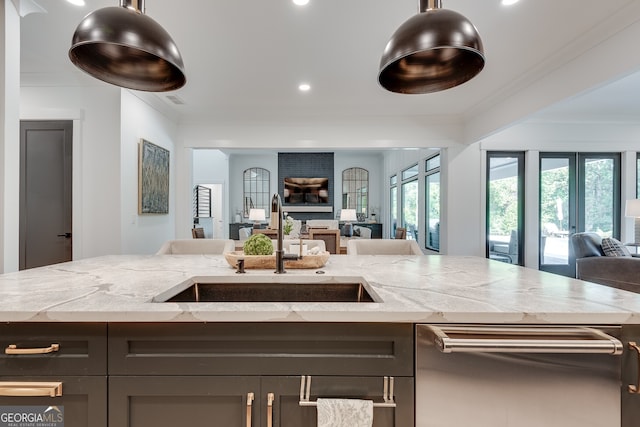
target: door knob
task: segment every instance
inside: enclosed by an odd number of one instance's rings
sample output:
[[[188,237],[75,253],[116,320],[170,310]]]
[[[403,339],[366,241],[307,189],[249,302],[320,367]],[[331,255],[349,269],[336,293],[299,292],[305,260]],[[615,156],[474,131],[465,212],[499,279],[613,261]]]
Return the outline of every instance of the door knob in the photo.
[[[71,238],[72,237],[72,233],[68,232],[66,233],[56,235],[59,237]]]

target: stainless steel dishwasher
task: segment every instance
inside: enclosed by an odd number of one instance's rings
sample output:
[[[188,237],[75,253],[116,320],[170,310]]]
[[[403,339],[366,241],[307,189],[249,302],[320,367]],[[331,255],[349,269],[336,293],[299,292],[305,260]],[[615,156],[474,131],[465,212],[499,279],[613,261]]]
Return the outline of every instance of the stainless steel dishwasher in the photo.
[[[623,349],[622,343],[614,336],[620,333],[620,328],[496,326],[482,326],[416,325],[416,427],[620,427],[620,355]]]

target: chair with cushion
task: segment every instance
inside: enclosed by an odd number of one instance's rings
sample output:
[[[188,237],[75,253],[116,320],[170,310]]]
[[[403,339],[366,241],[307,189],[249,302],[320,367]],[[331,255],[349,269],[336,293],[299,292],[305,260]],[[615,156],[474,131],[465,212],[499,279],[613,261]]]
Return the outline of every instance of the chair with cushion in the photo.
[[[397,227],[395,233],[395,239],[406,239],[406,228],[401,227]]]
[[[235,250],[235,243],[233,240],[219,239],[181,239],[177,240],[170,240],[164,243],[163,245],[155,255],[174,254],[186,255],[189,254],[222,254],[226,252],[231,252]]]
[[[413,240],[387,239],[357,239],[347,241],[347,255],[423,255],[417,242]]]
[[[197,228],[192,228],[192,237],[195,239],[204,239],[205,237],[204,228],[203,228],[195,227]]]
[[[372,230],[370,228],[361,226],[354,225],[353,228],[353,237],[356,238],[367,239],[371,239]]]
[[[239,229],[239,241],[242,242],[246,240],[251,236],[253,228],[251,227],[244,227]]]
[[[596,233],[589,232],[571,234],[571,240],[572,249],[576,259],[576,278],[583,280],[633,292],[640,292],[640,258],[632,257],[628,249],[616,239],[610,238],[603,238]]]
[[[340,254],[340,229],[315,229],[313,228],[309,230],[309,236],[311,240],[323,240],[325,243],[326,249],[329,253],[334,254]]]

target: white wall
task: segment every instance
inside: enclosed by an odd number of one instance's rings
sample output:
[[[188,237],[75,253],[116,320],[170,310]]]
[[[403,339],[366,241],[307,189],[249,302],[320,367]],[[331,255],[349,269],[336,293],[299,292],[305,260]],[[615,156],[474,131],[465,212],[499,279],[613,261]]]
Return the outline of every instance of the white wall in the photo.
[[[361,167],[369,171],[370,189],[369,187],[370,207],[376,207],[378,211],[382,208],[383,157],[381,153],[350,151],[334,151],[334,211],[336,212],[341,209],[342,201],[341,193],[342,185],[342,171],[347,168],[354,167]],[[256,153],[250,151],[246,154],[232,153],[229,158],[229,222],[235,222],[234,216],[237,210],[242,210],[243,202],[243,171],[252,167],[261,167],[270,171],[270,186],[272,194],[277,192],[278,186],[278,154],[277,150]]]
[[[334,211],[336,212],[342,208],[342,174],[343,170],[354,167],[359,167],[365,169],[369,172],[369,186],[368,190],[369,206],[369,213],[373,208],[377,217],[381,214],[382,202],[384,196],[383,187],[384,178],[383,167],[384,163],[382,153],[358,152],[348,152],[336,151],[334,154],[334,181],[335,185],[334,198]]]
[[[109,85],[101,83],[90,87],[60,87],[22,86],[20,96],[20,118],[42,120],[74,120],[73,160],[73,258],[77,259],[109,254],[120,254],[120,89]]]
[[[190,188],[193,189],[194,185],[205,184],[221,184],[222,195],[217,194],[218,187],[212,188],[212,200],[222,199],[224,206],[218,206],[214,203],[212,214],[216,220],[223,220],[222,234],[214,236],[217,238],[228,238],[228,226],[230,219],[228,205],[229,207],[229,156],[221,151],[213,149],[192,149],[193,178]]]
[[[18,242],[19,234],[18,228],[19,212],[19,135],[19,112],[20,52],[20,30],[19,15],[10,0],[4,0],[0,6],[0,20],[2,24],[0,32],[0,81],[0,125],[3,131],[0,137],[0,164],[3,172],[0,176],[0,225],[0,272],[6,272],[17,271],[19,264]]]
[[[132,91],[122,90],[121,113],[121,153],[120,157],[121,229],[121,251],[125,254],[154,254],[166,240],[174,239],[176,234],[176,167],[176,146],[175,142],[177,126],[175,122],[136,96]],[[138,215],[138,146],[141,139],[149,141],[170,151],[170,183],[169,214],[150,214]]]
[[[270,193],[275,194],[278,190],[278,152],[275,150],[261,153],[250,152],[246,154],[240,154],[234,153],[229,156],[229,204],[228,209],[230,222],[235,222],[235,215],[238,211],[242,212],[243,204],[243,174],[244,170],[254,167],[260,167],[270,171]],[[248,220],[246,217],[242,220]],[[268,209],[266,214],[269,215]]]

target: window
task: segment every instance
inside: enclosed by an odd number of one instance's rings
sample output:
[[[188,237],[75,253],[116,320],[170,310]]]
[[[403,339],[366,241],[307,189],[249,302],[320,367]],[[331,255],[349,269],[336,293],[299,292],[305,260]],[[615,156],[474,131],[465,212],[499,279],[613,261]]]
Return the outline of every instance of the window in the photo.
[[[406,228],[407,232],[407,239],[414,240],[418,240],[418,176],[419,170],[417,164],[403,171],[402,172],[402,177],[401,196],[402,204],[401,208],[402,220],[402,227]]]
[[[367,170],[359,167],[354,167],[343,170],[342,174],[342,209],[355,209],[357,214],[363,217],[367,215],[368,211],[368,198],[369,174]]]
[[[271,207],[270,186],[270,172],[263,168],[254,167],[245,170],[243,176],[244,189],[243,192],[244,199],[243,206],[243,216],[248,217],[250,208],[260,208],[265,209],[265,212],[270,212]]]
[[[397,210],[398,206],[397,189],[397,175],[393,175],[390,179],[390,225],[391,223],[389,237],[394,238],[397,226]]]
[[[435,251],[439,251],[440,247],[440,159],[440,155],[438,154],[429,158],[425,162],[425,229],[427,233],[425,237],[425,248]]]
[[[193,197],[193,217],[196,218],[211,217],[211,189],[207,187],[200,185],[194,186]]]

